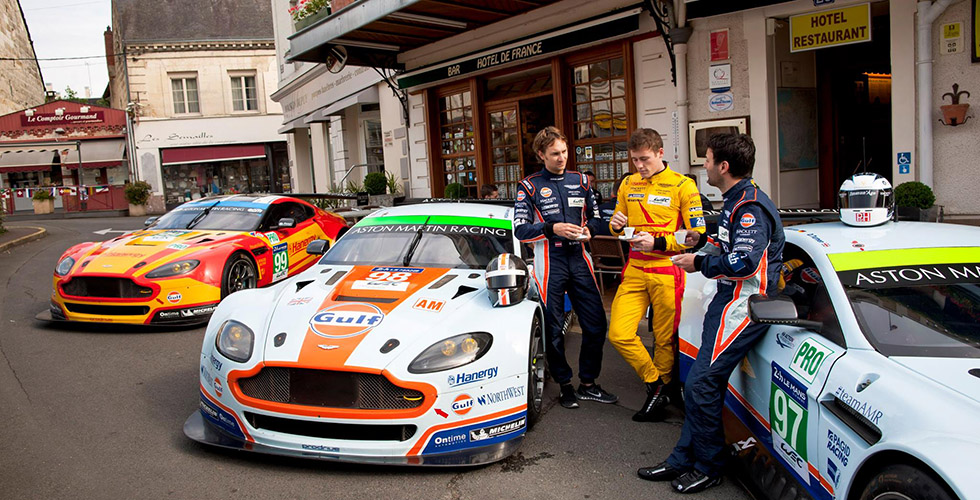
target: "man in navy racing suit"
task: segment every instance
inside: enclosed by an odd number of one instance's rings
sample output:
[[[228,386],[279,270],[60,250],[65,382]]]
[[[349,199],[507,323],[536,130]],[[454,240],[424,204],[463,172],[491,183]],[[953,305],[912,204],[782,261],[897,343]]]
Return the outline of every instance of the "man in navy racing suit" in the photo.
[[[545,306],[545,337],[548,343],[546,357],[551,376],[561,387],[559,401],[564,408],[578,408],[578,399],[615,403],[618,398],[602,389],[595,381],[599,376],[607,327],[606,318],[590,257],[584,245],[602,224],[588,179],[580,172],[566,172],[567,152],[567,139],[557,128],[549,126],[539,132],[532,145],[546,168],[525,178],[518,184],[514,217],[514,233],[522,242],[532,244],[534,249],[534,277]],[[581,383],[577,391],[571,385],[572,371],[566,359],[562,326],[566,291],[583,332],[579,360],[579,378]]]
[[[751,179],[755,150],[752,140],[748,135],[719,134],[709,138],[705,164],[709,183],[724,192],[722,211],[715,240],[702,240],[695,231],[688,231],[686,244],[705,248],[695,254],[681,254],[673,258],[674,264],[689,273],[699,271],[706,277],[717,280],[717,290],[706,312],[699,351],[685,382],[685,418],[680,439],[668,459],[657,466],[638,469],[640,478],[656,481],[672,480],[671,485],[676,492],[695,493],[719,484],[726,453],[721,414],[730,375],[752,346],[762,337],[769,326],[752,323],[748,317],[747,299],[754,294],[777,295],[785,237],[777,209],[769,198]]]

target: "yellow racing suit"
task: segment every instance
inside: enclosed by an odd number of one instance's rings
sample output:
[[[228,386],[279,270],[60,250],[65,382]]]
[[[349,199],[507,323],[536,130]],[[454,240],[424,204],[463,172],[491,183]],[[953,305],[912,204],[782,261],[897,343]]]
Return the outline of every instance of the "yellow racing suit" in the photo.
[[[637,173],[624,180],[618,193],[616,211],[624,213],[628,218],[627,226],[634,227],[636,232],[648,232],[655,237],[654,250],[649,252],[629,251],[629,260],[623,272],[622,281],[612,304],[609,340],[646,384],[660,380],[664,383],[670,382],[674,361],[673,338],[680,315],[686,273],[670,261],[670,257],[684,251],[685,247],[677,243],[673,232],[685,228],[704,233],[705,225],[699,193],[693,180],[667,167],[647,180]],[[638,324],[647,308],[652,305],[653,316],[654,354],[652,358],[637,334]],[[623,231],[616,231],[610,226],[611,234],[621,236]]]

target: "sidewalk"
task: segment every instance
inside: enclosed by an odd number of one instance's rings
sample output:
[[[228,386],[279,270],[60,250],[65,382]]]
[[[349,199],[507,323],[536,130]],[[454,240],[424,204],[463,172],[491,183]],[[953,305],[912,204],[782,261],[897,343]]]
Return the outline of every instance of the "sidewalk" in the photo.
[[[128,209],[122,210],[102,210],[82,211],[78,212],[72,211],[66,211],[62,208],[56,208],[53,213],[40,215],[28,210],[24,211],[18,211],[11,214],[4,215],[5,224],[24,221],[39,220],[86,218],[121,217],[125,217],[129,215]]]
[[[0,234],[0,252],[5,252],[14,246],[38,239],[46,236],[46,230],[42,228],[33,226],[10,226],[5,222],[6,232]]]

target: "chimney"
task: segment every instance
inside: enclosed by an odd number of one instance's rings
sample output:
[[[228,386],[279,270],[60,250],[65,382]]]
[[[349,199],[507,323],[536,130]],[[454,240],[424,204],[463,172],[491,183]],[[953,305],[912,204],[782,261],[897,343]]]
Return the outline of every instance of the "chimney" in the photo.
[[[106,58],[107,64],[110,69],[114,66],[114,50],[113,35],[111,27],[107,27],[104,33],[104,41]]]

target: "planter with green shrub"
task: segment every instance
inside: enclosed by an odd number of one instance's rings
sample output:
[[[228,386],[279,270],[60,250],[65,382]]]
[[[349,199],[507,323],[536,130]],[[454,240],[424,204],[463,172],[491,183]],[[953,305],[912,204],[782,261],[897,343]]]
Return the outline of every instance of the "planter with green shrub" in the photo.
[[[47,188],[38,188],[40,189],[35,189],[32,198],[33,207],[35,214],[49,214],[54,212],[54,203],[55,199],[54,197]]]
[[[895,187],[894,191],[898,214],[899,218],[905,220],[932,221],[939,221],[939,209],[934,205],[936,199],[932,190],[929,186],[917,181],[909,181]]]
[[[145,216],[147,212],[146,207],[153,189],[148,182],[142,181],[137,181],[126,185],[124,189],[124,194],[129,204],[129,210],[130,216]]]
[[[454,199],[459,199],[463,197],[466,193],[465,187],[459,183],[450,183],[445,187],[444,196],[445,198]]]

